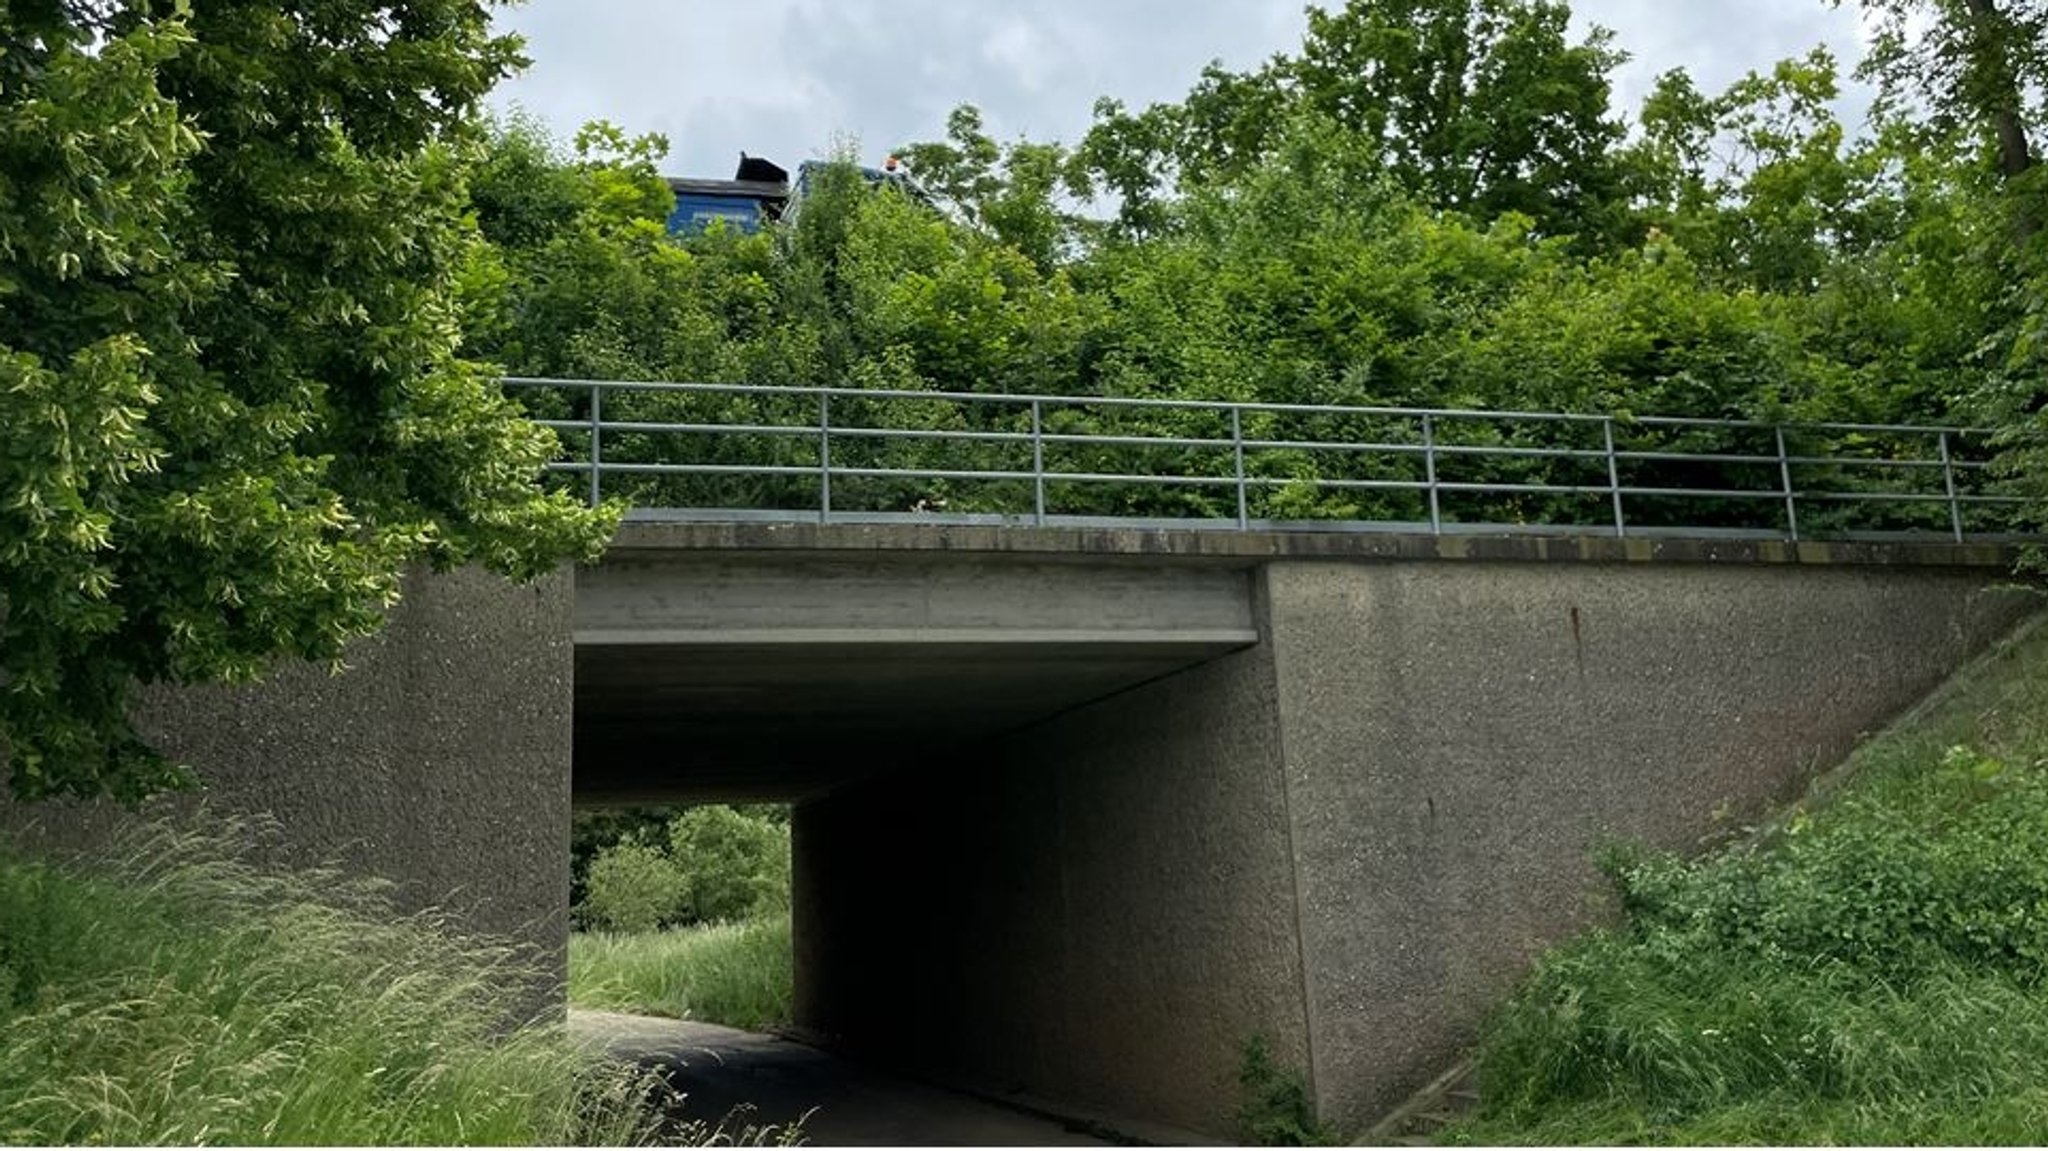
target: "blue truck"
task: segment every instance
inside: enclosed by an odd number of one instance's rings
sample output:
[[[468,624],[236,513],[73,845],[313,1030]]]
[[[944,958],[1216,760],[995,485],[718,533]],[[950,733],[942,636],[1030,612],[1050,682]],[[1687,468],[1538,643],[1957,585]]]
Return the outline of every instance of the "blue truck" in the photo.
[[[793,181],[788,171],[765,159],[742,153],[734,177],[730,180],[672,177],[666,179],[675,195],[675,206],[666,224],[670,234],[682,234],[705,231],[716,221],[725,220],[726,226],[750,234],[794,211],[815,173],[826,165],[821,161],[802,162]],[[882,169],[860,168],[863,178],[871,185],[890,183],[910,186],[896,158],[891,156]]]

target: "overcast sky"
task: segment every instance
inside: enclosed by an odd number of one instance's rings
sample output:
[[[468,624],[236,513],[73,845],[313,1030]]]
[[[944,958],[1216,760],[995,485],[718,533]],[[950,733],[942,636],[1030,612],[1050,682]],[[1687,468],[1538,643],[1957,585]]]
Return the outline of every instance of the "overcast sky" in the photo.
[[[1210,59],[1238,70],[1298,46],[1305,24],[1302,0],[532,0],[499,16],[500,26],[525,35],[533,65],[494,96],[496,108],[523,107],[566,140],[585,121],[604,117],[633,132],[661,132],[671,141],[668,174],[728,178],[740,150],[790,166],[850,140],[870,165],[899,143],[941,137],[947,112],[961,102],[979,105],[994,136],[1073,141],[1086,131],[1095,99],[1111,95],[1134,107],[1182,97]],[[1610,27],[1632,59],[1617,76],[1617,107],[1630,113],[1656,74],[1683,65],[1710,92],[1751,70],[1826,42],[1849,68],[1860,53],[1853,3],[1839,11],[1822,0],[1577,0],[1578,20]]]

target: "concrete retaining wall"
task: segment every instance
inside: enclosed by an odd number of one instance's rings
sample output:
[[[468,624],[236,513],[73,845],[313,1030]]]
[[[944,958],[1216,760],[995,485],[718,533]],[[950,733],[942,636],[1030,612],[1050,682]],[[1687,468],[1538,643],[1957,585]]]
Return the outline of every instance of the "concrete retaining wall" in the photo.
[[[1317,1093],[1324,1115],[1355,1131],[1447,1065],[1539,949],[1586,926],[1602,887],[1586,860],[1602,836],[1619,836],[1682,851],[1799,792],[1814,771],[1842,758],[1858,738],[1915,702],[2039,603],[2031,594],[1996,589],[1996,573],[1717,566],[1280,563],[1266,573],[1298,874]]]
[[[559,1012],[565,968],[573,651],[570,638],[572,576],[567,571],[523,588],[478,571],[411,578],[384,631],[350,647],[345,675],[307,664],[284,665],[260,685],[147,691],[137,708],[138,724],[160,747],[200,770],[204,792],[154,801],[143,813],[186,818],[201,802],[216,811],[267,814],[277,820],[287,861],[340,864],[349,870],[392,879],[401,906],[453,910],[461,928],[532,947],[537,963],[535,1006]],[[0,800],[0,820],[59,848],[86,847],[127,813],[112,805],[13,805]]]

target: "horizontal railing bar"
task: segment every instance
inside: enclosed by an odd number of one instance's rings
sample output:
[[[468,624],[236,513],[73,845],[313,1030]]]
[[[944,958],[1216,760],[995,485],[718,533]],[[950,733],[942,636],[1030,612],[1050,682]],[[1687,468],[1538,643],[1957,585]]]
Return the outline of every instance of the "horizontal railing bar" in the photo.
[[[1047,482],[1169,484],[1220,486],[1236,482],[1233,476],[1223,476],[1044,471],[833,467],[833,475],[869,478],[993,480],[1030,480],[1042,475]],[[600,470],[624,474],[817,476],[820,470],[816,464],[667,464],[651,462],[606,461]],[[1364,480],[1324,477],[1245,476],[1246,485],[1274,488],[1303,484],[1315,487],[1421,491],[1433,486],[1422,480]],[[1482,494],[1520,492],[1583,495],[1610,494],[1608,485],[1519,484],[1441,481],[1434,485],[1439,490]],[[1625,496],[1756,499],[1783,499],[1785,492],[1774,489],[1721,489],[1622,485],[1618,490]],[[1952,498],[1942,493],[1797,491],[1791,493],[1799,500],[1946,503]],[[1952,500],[1961,503],[2016,505],[2028,502],[2025,497],[1958,493]],[[586,474],[592,469],[588,462],[557,462],[544,465],[549,472]]]
[[[1956,494],[1952,497],[1944,493],[1903,493],[1879,492],[1865,493],[1825,491],[1807,492],[1798,492],[1799,499],[1831,501],[1926,503],[1990,503],[2021,504],[2027,502],[2023,497]]]
[[[1601,449],[1530,448],[1488,445],[1467,445],[1445,444],[1440,442],[1433,446],[1437,456],[1452,455],[1487,456],[1536,459],[1541,458],[1561,458],[1603,460],[1607,458],[1607,453]]]
[[[801,476],[815,478],[820,475],[820,466],[816,463],[791,465],[697,464],[668,464],[649,462],[616,462],[607,459],[599,466],[602,473],[717,476],[728,475]],[[841,469],[834,467],[833,474],[840,474]]]
[[[1247,451],[1260,450],[1294,450],[1366,452],[1419,455],[1430,450],[1419,443],[1410,444],[1367,442],[1277,440],[1246,438],[1242,445]]]
[[[816,436],[816,426],[791,425],[672,423],[602,420],[596,425],[601,431],[690,434],[754,434],[793,437]],[[1029,432],[1013,432],[832,426],[831,435],[852,438],[919,440],[993,444],[1033,442]],[[1229,449],[1233,441],[1223,439],[1046,433],[1038,439],[1046,443]],[[1245,440],[1245,450],[1295,450],[1416,455],[1428,450],[1418,444]],[[1509,458],[1560,458],[1598,460],[1607,457],[1603,450],[1440,444],[1434,448],[1439,455],[1495,456]],[[1618,449],[1614,454],[1616,460],[1719,463],[1735,465],[1774,466],[1779,462],[1776,456],[1717,453],[1681,453]],[[1819,456],[1790,456],[1784,461],[1793,465],[1939,469],[1945,466],[1939,459],[1909,460]],[[589,431],[589,421],[548,419],[533,422],[559,431]],[[1947,466],[1957,470],[1979,471],[1991,468],[1987,462],[1952,460]]]
[[[1231,531],[1242,530],[1235,517],[1189,517],[1181,518],[1047,513],[1041,526],[1033,513],[973,513],[834,510],[832,522],[905,524],[1082,527],[1123,527]],[[1615,537],[1611,523],[1543,523],[1444,520],[1442,535],[1510,535]],[[1303,531],[1394,534],[1430,534],[1430,525],[1419,521],[1315,520],[1251,518],[1241,528],[1258,531]],[[638,508],[627,511],[628,520],[667,522],[776,522],[789,515],[816,515],[815,509],[769,509],[747,508],[689,509]],[[1641,538],[1779,542],[1786,538],[1782,529],[1711,527],[1682,527],[1629,524],[1629,536]],[[1950,532],[1930,529],[1819,532],[1812,539],[1870,542],[1919,541],[1953,543]],[[2005,533],[1984,533],[1972,538],[1986,542],[2017,544],[2036,541],[2037,537]]]
[[[836,477],[983,480],[1031,480],[1041,475],[1048,482],[1206,486],[1225,486],[1236,482],[1232,476],[1168,475],[1049,471],[833,467]],[[744,475],[817,477],[818,465],[667,464],[605,461],[603,472],[630,474],[723,476]],[[1278,477],[1246,475],[1245,484],[1265,488],[1280,488],[1299,484],[1337,489],[1424,491],[1433,485],[1421,480],[1359,480],[1322,477]],[[1480,494],[1531,493],[1604,496],[1612,490],[1604,485],[1500,484],[1442,481],[1434,485],[1438,490]],[[1625,496],[1748,499],[1782,499],[1786,493],[1778,490],[1689,488],[1623,485],[1618,490]],[[1930,503],[1950,503],[1948,495],[1894,492],[1865,493],[1797,490],[1792,495],[1801,500]],[[2016,505],[2027,503],[2025,497],[1959,494],[1953,500],[1960,503]],[[578,462],[550,462],[545,471],[587,474],[592,465]]]
[[[1183,437],[1160,437],[1046,432],[1039,437],[1045,444],[1081,444],[1117,446],[1208,448],[1227,450],[1233,448],[1235,442],[1227,438],[1218,439]],[[1023,437],[1029,441],[1028,434]]]
[[[1966,466],[1962,461],[1951,461],[1946,464],[1939,459],[1897,459],[1838,456],[1788,456],[1786,461],[1796,466],[1832,466],[1894,468],[1915,468],[1939,470],[1945,467],[1962,468]]]
[[[893,429],[864,426],[844,426],[834,423],[829,430],[832,436],[861,439],[963,442],[996,444],[1031,443],[1033,438],[1029,432],[978,432],[949,429]],[[818,434],[818,428],[814,425],[802,430],[811,435]]]
[[[782,425],[674,423],[601,420],[594,426],[605,432],[673,433],[684,434],[751,434],[793,436],[815,436],[818,430],[815,425],[788,424]],[[590,421],[562,420],[534,421],[557,430],[587,431],[593,426]],[[836,427],[831,430],[836,435],[842,430]]]

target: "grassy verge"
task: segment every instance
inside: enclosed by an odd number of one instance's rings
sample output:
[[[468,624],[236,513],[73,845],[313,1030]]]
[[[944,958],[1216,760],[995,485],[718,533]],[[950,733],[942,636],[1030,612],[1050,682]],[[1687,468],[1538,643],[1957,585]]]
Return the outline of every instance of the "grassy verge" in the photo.
[[[645,933],[578,933],[570,941],[570,999],[575,1006],[706,1021],[756,1031],[790,1020],[792,973],[790,923],[786,917],[733,924],[715,924]]]
[[[2048,883],[2048,627],[2037,627],[1961,678],[1918,715],[1863,748],[1828,799],[1786,813],[1755,839],[1694,862],[1615,851],[1607,861],[1629,915],[1623,925],[1555,951],[1492,1024],[1480,1057],[1481,1114],[1438,1137],[1471,1143],[1888,1144],[2042,1144],[2048,1133]]]
[[[557,1026],[506,1032],[521,971],[516,955],[458,941],[436,919],[395,915],[375,890],[328,873],[275,874],[241,861],[235,832],[220,839],[153,827],[139,830],[91,870],[34,862],[0,850],[0,1144],[105,1144],[609,1144],[642,1142],[654,1137],[642,1081],[575,1052]]]

